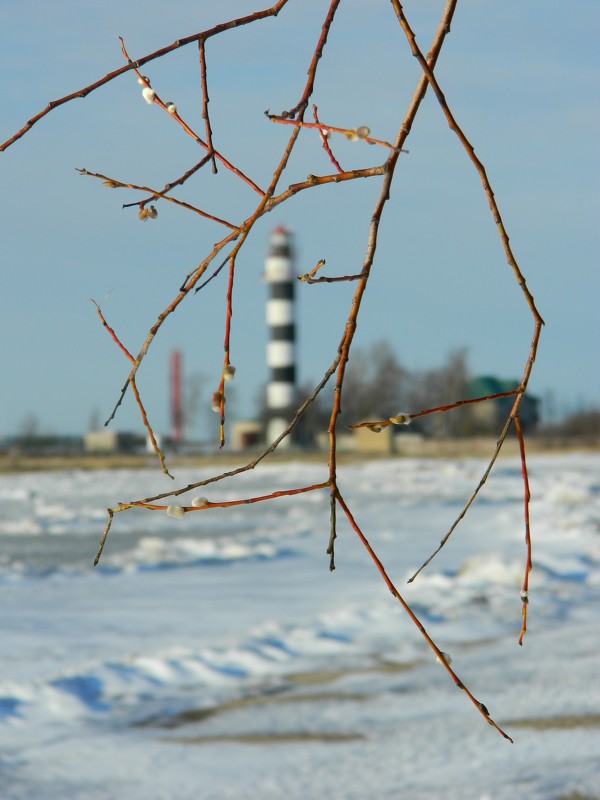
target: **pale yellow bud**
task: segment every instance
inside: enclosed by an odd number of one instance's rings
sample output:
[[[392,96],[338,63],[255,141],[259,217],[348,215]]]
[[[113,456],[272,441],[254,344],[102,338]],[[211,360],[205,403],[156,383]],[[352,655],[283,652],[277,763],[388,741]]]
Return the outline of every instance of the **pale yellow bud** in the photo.
[[[233,380],[236,372],[236,367],[230,364],[225,366],[223,373],[223,378],[225,381],[229,381]]]
[[[139,210],[138,216],[140,220],[145,222],[148,218],[149,213],[147,209],[143,208]]]
[[[118,184],[115,182],[111,180],[107,180],[103,182],[103,186],[107,188],[113,189],[118,188]]]

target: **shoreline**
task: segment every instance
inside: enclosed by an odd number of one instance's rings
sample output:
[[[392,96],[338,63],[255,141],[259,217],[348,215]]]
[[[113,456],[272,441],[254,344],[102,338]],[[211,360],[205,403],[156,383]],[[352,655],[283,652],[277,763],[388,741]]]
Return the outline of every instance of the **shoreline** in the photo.
[[[160,471],[160,465],[154,454],[87,453],[47,454],[0,453],[0,474],[10,474],[41,471],[76,470],[93,471],[107,469],[155,469]],[[441,459],[448,458],[458,459],[473,458],[491,459],[496,447],[496,441],[492,436],[460,439],[422,439],[415,441],[401,439],[395,452],[343,451],[338,452],[338,463],[343,464],[386,459],[421,458]],[[170,468],[201,468],[212,467],[216,469],[243,466],[255,459],[263,451],[257,448],[244,451],[189,454],[165,453]],[[531,436],[525,439],[527,455],[562,455],[574,452],[600,452],[600,441],[583,438],[562,438],[550,436]],[[307,463],[327,463],[328,455],[327,451],[295,449],[271,453],[264,459],[264,463],[284,463],[292,461],[301,461]],[[514,458],[519,456],[518,442],[513,435],[506,439],[498,458]]]

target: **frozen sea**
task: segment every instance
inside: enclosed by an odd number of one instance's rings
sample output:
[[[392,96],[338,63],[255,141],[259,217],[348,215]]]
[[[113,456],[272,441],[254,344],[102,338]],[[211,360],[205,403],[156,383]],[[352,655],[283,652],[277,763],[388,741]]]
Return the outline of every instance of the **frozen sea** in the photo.
[[[0,799],[5,800],[274,800],[382,798],[464,800],[569,800],[600,797],[600,455],[535,456],[529,460],[534,567],[530,585],[529,630],[522,648],[517,643],[521,620],[520,590],[525,560],[522,478],[518,460],[501,459],[470,513],[429,567],[409,586],[406,580],[438,544],[483,474],[484,461],[407,459],[370,462],[340,468],[340,487],[358,522],[401,591],[462,680],[515,742],[504,741],[459,691],[386,587],[359,541],[340,514],[334,573],[328,571],[329,505],[327,491],[187,515],[182,520],[142,509],[117,515],[99,568],[92,565],[108,506],[165,490],[167,479],[155,471],[71,471],[0,476]],[[294,463],[265,467],[201,490],[214,502],[255,496],[327,480],[323,466]],[[176,471],[178,486],[209,476],[208,471]]]

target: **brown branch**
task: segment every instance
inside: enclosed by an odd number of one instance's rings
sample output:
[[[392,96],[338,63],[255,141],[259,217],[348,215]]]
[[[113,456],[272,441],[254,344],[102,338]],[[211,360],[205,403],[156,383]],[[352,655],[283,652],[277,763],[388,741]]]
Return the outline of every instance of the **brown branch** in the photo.
[[[341,409],[342,393],[346,366],[357,325],[357,319],[363,297],[374,261],[379,227],[384,208],[390,196],[391,184],[402,147],[409,134],[415,117],[427,90],[428,84],[426,77],[421,76],[403,122],[398,132],[392,149],[384,166],[383,184],[372,215],[366,255],[363,262],[362,275],[353,298],[351,309],[339,349],[340,361],[337,371],[333,405],[328,430],[330,439],[329,454],[329,464],[331,489],[332,493],[337,491],[337,446],[336,429]],[[446,35],[449,30],[457,0],[447,0],[440,24],[436,32],[430,55],[430,66],[434,67]]]
[[[491,717],[485,705],[476,699],[471,692],[459,678],[448,662],[448,660],[426,631],[424,627],[409,605],[398,591],[367,539],[355,520],[338,489],[336,489],[336,499],[344,512],[352,528],[355,532],[373,561],[389,591],[398,601],[417,628],[441,664],[444,666],[458,688],[462,689],[486,721],[492,726],[506,739],[512,743],[512,738],[505,733]]]
[[[121,390],[117,401],[105,424],[107,426],[114,417],[124,398],[131,380],[136,374],[156,334],[168,316],[175,312],[178,307],[205,272],[209,265],[224,247],[240,235],[237,231],[230,234],[214,246],[211,252],[189,277],[187,281],[173,301],[159,315],[156,322],[150,330],[135,360],[134,365]]]
[[[391,0],[399,22],[407,38],[411,51],[419,62],[425,78],[433,90],[451,129],[458,138],[478,173],[492,213],[506,257],[534,319],[534,333],[523,375],[515,402],[498,441],[494,454],[478,486],[459,517],[433,554],[410,579],[412,581],[421,570],[443,546],[472,503],[486,481],[497,458],[513,421],[517,419],[520,407],[536,357],[542,328],[544,321],[537,309],[533,296],[527,287],[525,278],[516,260],[490,183],[484,165],[476,155],[472,145],[458,124],[450,109],[432,69],[417,44],[415,35],[406,18],[399,0]],[[526,483],[526,503],[528,503],[527,493],[528,486]]]
[[[131,381],[132,390],[141,413],[142,421],[146,428],[154,451],[159,459],[163,473],[167,475],[173,479],[174,476],[168,471],[164,455],[160,449],[153,430],[149,420],[134,378]],[[119,339],[113,328],[109,326],[104,316],[98,303],[92,299],[91,301],[96,307],[98,316],[111,337],[125,356],[130,362],[135,363],[135,359]]]
[[[0,152],[4,151],[23,136],[40,120],[56,108],[75,99],[85,98],[89,94],[132,69],[138,69],[145,64],[162,57],[186,45],[200,41],[222,33],[278,14],[281,9],[287,4],[288,0],[279,0],[272,7],[220,24],[210,29],[194,35],[181,38],[169,45],[109,73],[102,78],[87,86],[77,90],[59,99],[49,102],[47,106],[33,117],[14,135],[0,145]]]
[[[149,504],[168,497],[176,497],[199,488],[245,473],[253,469],[275,451],[280,442],[288,436],[297,425],[308,408],[327,384],[334,373],[339,363],[339,354],[315,388],[296,411],[294,416],[287,428],[268,447],[252,460],[239,467],[191,484],[176,490],[162,493],[136,501],[131,501],[128,505],[107,509],[108,515],[108,520],[102,535],[98,551],[94,561],[94,566],[98,565],[111,528],[114,514],[131,507],[143,504]],[[329,485],[328,481],[325,485]]]
[[[298,183],[292,184],[283,192],[280,195],[270,198],[267,210],[271,211],[276,206],[286,201],[299,192],[307,189],[332,183],[338,183],[361,178],[365,178],[377,176],[385,174],[387,167],[385,163],[384,165],[347,172],[321,176],[309,175],[305,181]],[[300,131],[297,126],[296,130]]]
[[[525,443],[520,418],[518,413],[514,419],[517,436],[519,444],[522,474],[524,485],[524,509],[525,531],[526,555],[526,563],[523,583],[521,592],[522,610],[522,624],[518,643],[522,646],[524,637],[527,631],[527,615],[529,600],[529,576],[532,569],[532,547],[530,525],[530,516],[529,511],[531,498],[528,475],[525,450]]]
[[[260,195],[264,195],[264,192],[247,176],[240,170],[232,164],[221,154],[212,147],[208,143],[204,142],[182,118],[173,103],[168,105],[162,101],[156,92],[153,90],[153,104],[157,105],[179,124],[188,135],[202,147],[208,151],[210,155],[218,159],[224,166],[238,177]],[[140,62],[132,62],[127,52],[123,38],[119,37],[124,56],[132,66],[133,70],[138,76],[139,82],[143,83],[147,88],[151,88],[147,78],[141,74],[136,65]]]
[[[314,277],[319,270],[325,265],[326,261],[322,258],[311,271],[301,276],[297,276],[298,280],[304,283],[312,284],[321,283],[329,283],[351,281],[362,279],[363,274],[341,276],[335,277],[329,277],[323,276],[319,278]]]
[[[229,260],[229,277],[226,298],[226,317],[224,347],[224,358],[223,371],[219,387],[219,391],[221,396],[220,403],[220,449],[225,445],[225,434],[224,430],[225,420],[225,403],[226,399],[225,390],[225,377],[227,368],[231,367],[230,356],[231,322],[233,314],[233,293],[236,261],[233,255]]]
[[[196,164],[185,172],[184,175],[172,182],[167,183],[160,194],[161,196],[165,195],[178,185],[183,185],[187,180],[207,163],[211,160],[211,155],[208,154]],[[152,195],[141,202],[144,204],[150,202],[154,199],[157,193],[153,191]],[[124,208],[140,204],[140,201],[136,201],[130,204],[123,204],[122,207]]]
[[[308,80],[301,98],[297,105],[289,111],[283,113],[281,116],[285,116],[291,119],[297,117],[299,121],[303,121],[304,115],[314,88],[314,84],[319,60],[322,58],[323,52],[334,17],[341,0],[331,0],[330,6],[325,20],[322,26],[321,34],[318,41],[312,57],[311,63],[307,72],[308,76]]]
[[[212,141],[212,131],[208,109],[208,105],[210,101],[208,92],[207,77],[207,70],[205,52],[205,43],[204,39],[200,39],[198,43],[199,55],[201,74],[201,85],[203,100],[203,105],[202,116],[205,121],[205,126],[208,149],[208,153],[212,162],[212,170],[213,174],[217,174],[217,169],[214,149]]]
[[[415,36],[404,14],[399,0],[392,0],[392,4],[402,27],[406,35],[413,54],[417,59],[427,80],[436,96],[451,129],[456,134],[474,165],[479,175],[490,206],[507,258],[536,322],[543,324],[543,320],[537,309],[532,295],[527,287],[526,282],[513,253],[510,244],[495,197],[483,164],[476,155],[473,147],[458,124],[451,111],[431,67],[423,55],[417,44]]]
[[[144,200],[135,202],[130,204],[123,204],[122,208],[134,206],[143,206],[155,199],[163,199],[171,203],[191,211],[205,218],[223,225],[234,231],[239,231],[238,227],[228,222],[206,212],[188,203],[166,195],[164,190],[161,192],[145,186],[124,182],[111,178],[100,173],[91,172],[84,168],[76,168],[77,172],[82,175],[97,178],[108,184],[111,184],[111,188],[125,188],[150,193],[150,197]]]
[[[131,387],[137,404],[139,408],[143,424],[145,426],[154,452],[160,461],[162,472],[172,479],[175,477],[169,472],[164,455],[161,450],[151,425],[148,419],[146,411],[136,384],[135,377],[131,381]]]

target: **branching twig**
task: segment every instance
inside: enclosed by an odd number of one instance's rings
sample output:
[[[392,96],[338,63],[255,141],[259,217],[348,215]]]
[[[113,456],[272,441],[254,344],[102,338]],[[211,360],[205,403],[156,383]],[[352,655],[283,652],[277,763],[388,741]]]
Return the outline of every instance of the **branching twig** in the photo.
[[[134,378],[131,381],[132,390],[139,408],[143,424],[146,428],[153,450],[159,459],[163,473],[173,479],[174,477],[169,471],[167,467],[164,455],[159,446],[152,427],[149,420]],[[104,316],[98,303],[92,299],[92,303],[96,306],[97,312],[103,325],[106,329],[113,340],[125,356],[131,363],[135,363],[135,359],[123,344],[116,334],[113,328],[109,326]]]
[[[300,100],[292,109],[275,116],[265,112],[273,123],[292,126],[288,141],[276,161],[269,185],[265,191],[215,149],[209,111],[208,74],[205,48],[208,38],[277,15],[289,0],[280,0],[272,6],[188,37],[132,62],[121,38],[121,47],[128,64],[80,90],[50,103],[4,144],[0,150],[10,147],[50,111],[76,98],[81,98],[132,70],[144,87],[144,99],[168,113],[186,134],[207,151],[205,156],[176,180],[165,185],[162,191],[109,178],[83,169],[79,173],[101,179],[112,188],[127,188],[144,193],[148,196],[122,207],[139,206],[143,216],[146,205],[160,198],[231,230],[185,278],[177,294],[166,306],[148,332],[136,357],[127,349],[105,319],[99,305],[95,303],[101,322],[130,364],[130,372],[106,424],[114,418],[130,384],[145,428],[165,473],[169,474],[135,381],[141,365],[157,333],[188,295],[202,289],[228,265],[229,271],[225,301],[224,361],[213,406],[219,415],[219,446],[225,445],[225,383],[235,372],[230,358],[234,342],[233,317],[238,255],[262,217],[299,193],[332,183],[341,184],[361,178],[381,178],[379,193],[372,211],[365,252],[359,272],[333,277],[316,275],[325,263],[324,259],[299,279],[306,284],[357,282],[335,358],[320,381],[299,407],[285,430],[248,463],[179,488],[139,500],[132,500],[108,509],[108,518],[94,563],[100,560],[115,514],[139,507],[181,516],[188,513],[262,502],[328,489],[330,497],[329,568],[334,571],[338,505],[379,571],[384,582],[415,625],[457,686],[462,689],[489,724],[508,740],[513,741],[493,720],[486,707],[470,693],[392,582],[339,490],[337,432],[344,399],[347,364],[350,358],[361,307],[374,268],[380,229],[401,153],[429,85],[433,90],[446,118],[478,172],[506,257],[534,320],[534,331],[520,385],[511,391],[469,399],[375,421],[357,423],[348,427],[380,430],[391,425],[407,424],[416,418],[490,400],[515,397],[488,466],[457,519],[431,555],[408,581],[412,581],[443,547],[477,497],[488,478],[514,421],[519,444],[524,491],[525,536],[527,553],[522,593],[522,624],[519,645],[526,634],[529,576],[532,566],[529,508],[530,493],[520,409],[537,353],[543,321],[516,260],[485,169],[450,110],[434,72],[439,54],[452,21],[457,0],[447,0],[429,55],[424,57],[398,0],[392,0],[392,7],[423,72],[393,142],[372,138],[366,126],[350,129],[323,124],[314,105],[314,123],[304,119],[340,0],[329,0],[320,33],[312,54]],[[199,498],[186,505],[166,504],[160,501],[181,496],[197,488],[232,478],[256,467],[289,436],[332,377],[336,376],[328,426],[329,443],[327,480],[308,486],[281,490],[250,498],[218,501]],[[174,103],[164,103],[140,70],[142,66],[191,43],[198,44],[205,141],[184,121]],[[169,195],[210,161],[215,174],[218,162],[258,194],[258,202],[242,222],[233,224]],[[335,171],[332,175],[308,175],[305,180],[280,188],[283,176],[304,127],[317,130]],[[386,148],[386,162],[374,167],[344,171],[335,157],[328,141],[332,133]]]
[[[264,195],[264,192],[246,175],[232,164],[221,154],[210,145],[202,140],[182,118],[173,103],[170,105],[165,104],[154,90],[153,92],[153,103],[157,105],[170,115],[183,129],[188,135],[202,147],[207,150],[210,156],[218,159],[224,166],[238,177],[260,195]],[[132,62],[127,52],[123,38],[119,37],[120,38],[123,55],[132,66],[135,72],[138,76],[139,82],[149,88],[151,88],[147,78],[141,74],[136,65],[140,62]]]
[[[205,218],[218,223],[235,231],[239,231],[239,228],[233,224],[201,210],[194,206],[188,203],[166,195],[165,191],[160,191],[154,190],[149,187],[123,182],[99,173],[91,172],[84,168],[77,168],[77,172],[82,175],[89,176],[103,180],[105,185],[109,186],[109,188],[125,188],[150,193],[150,197],[141,201],[136,201],[130,204],[123,204],[122,208],[136,206],[142,207],[153,200],[158,199],[163,199],[173,204],[191,211]]]
[[[132,69],[138,69],[147,63],[163,57],[168,54],[191,43],[195,43],[201,40],[205,41],[211,37],[269,17],[276,16],[283,7],[287,4],[288,0],[280,0],[271,7],[218,25],[208,30],[191,36],[179,38],[171,44],[109,73],[103,78],[98,80],[59,99],[49,102],[47,106],[33,117],[14,135],[0,145],[0,153],[7,149],[23,136],[39,121],[53,110],[73,100],[84,98],[91,93]]]

